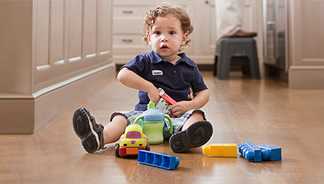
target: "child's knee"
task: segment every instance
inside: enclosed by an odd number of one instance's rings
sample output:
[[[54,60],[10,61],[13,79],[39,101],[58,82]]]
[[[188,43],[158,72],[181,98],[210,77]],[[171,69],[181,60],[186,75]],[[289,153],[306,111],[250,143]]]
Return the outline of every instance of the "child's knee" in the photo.
[[[117,115],[113,117],[111,121],[117,121],[115,120],[123,121],[127,121],[127,118],[125,116],[121,115]]]
[[[119,118],[124,117],[127,121],[127,116],[125,114],[118,112],[113,112],[115,113],[111,114],[110,121],[112,121],[116,118]]]
[[[198,109],[199,110],[194,110],[191,115],[193,118],[202,119],[202,120],[206,120],[205,113],[203,111]]]
[[[110,121],[113,122],[119,122],[129,124],[128,120],[126,115],[122,113],[116,113],[116,112],[112,114],[110,118]]]

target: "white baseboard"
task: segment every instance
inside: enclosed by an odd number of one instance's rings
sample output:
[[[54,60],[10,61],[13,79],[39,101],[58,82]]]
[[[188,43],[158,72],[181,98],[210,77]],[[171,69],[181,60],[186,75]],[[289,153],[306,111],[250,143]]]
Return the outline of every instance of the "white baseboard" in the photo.
[[[289,87],[295,89],[324,89],[324,67],[322,66],[291,66],[289,69]]]

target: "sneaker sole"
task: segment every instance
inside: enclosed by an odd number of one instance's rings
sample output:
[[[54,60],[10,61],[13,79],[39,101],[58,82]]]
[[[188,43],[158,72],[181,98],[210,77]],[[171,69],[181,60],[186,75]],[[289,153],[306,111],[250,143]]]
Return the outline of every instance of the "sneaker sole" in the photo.
[[[83,147],[89,152],[86,148],[91,147],[87,142],[89,138],[91,143],[95,141],[97,146],[97,151],[100,147],[100,143],[99,136],[95,131],[91,122],[89,113],[87,112],[85,108],[80,108],[74,112],[73,119],[73,127],[75,132],[81,140],[82,142]],[[83,123],[86,122],[88,123]]]
[[[170,141],[171,148],[174,152],[179,153],[186,152],[190,151],[190,148],[199,147],[205,144],[209,140],[212,135],[213,131],[212,125],[208,122],[204,121],[200,121],[190,126],[187,130],[183,131],[180,132],[171,136]]]
[[[85,150],[89,153],[93,153],[97,151],[98,150],[100,145],[97,140],[96,136],[94,134],[90,134],[82,140],[82,145]]]

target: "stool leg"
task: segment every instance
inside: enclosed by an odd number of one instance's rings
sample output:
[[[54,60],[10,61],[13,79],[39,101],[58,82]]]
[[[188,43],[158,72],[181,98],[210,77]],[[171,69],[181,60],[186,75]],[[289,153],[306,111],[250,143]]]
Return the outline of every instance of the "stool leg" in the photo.
[[[251,78],[258,79],[260,79],[259,64],[258,60],[257,53],[256,41],[254,40],[253,39],[252,50],[251,48],[248,54],[249,60],[249,66],[250,70]]]
[[[251,77],[251,78],[256,79],[260,79],[260,74],[259,70],[258,59],[256,55],[256,53],[251,53],[251,55],[250,53],[248,57],[249,59],[249,66]]]
[[[217,63],[218,57],[216,54],[214,57],[214,61],[213,72],[213,76],[216,76],[217,74]]]
[[[249,61],[248,61],[247,65],[246,63],[242,64],[242,73],[243,75],[247,75],[250,76],[251,72],[250,74],[250,70]],[[248,58],[246,59],[250,60]]]
[[[218,79],[223,80],[223,79],[227,79],[229,77],[230,69],[231,60],[231,56],[222,54],[220,57],[218,62],[217,63],[218,67],[217,65],[217,75]]]

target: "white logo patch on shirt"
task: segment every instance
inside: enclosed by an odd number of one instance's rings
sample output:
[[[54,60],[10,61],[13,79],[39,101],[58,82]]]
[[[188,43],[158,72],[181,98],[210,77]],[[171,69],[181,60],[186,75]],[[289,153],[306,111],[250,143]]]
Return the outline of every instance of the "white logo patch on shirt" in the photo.
[[[155,76],[162,76],[163,75],[163,71],[159,70],[152,70],[152,75]]]

